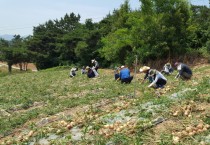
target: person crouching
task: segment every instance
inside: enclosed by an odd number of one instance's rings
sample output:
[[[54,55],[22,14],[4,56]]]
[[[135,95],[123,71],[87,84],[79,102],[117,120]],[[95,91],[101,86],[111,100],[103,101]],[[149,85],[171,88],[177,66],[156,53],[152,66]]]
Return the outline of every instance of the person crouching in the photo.
[[[131,83],[131,82],[133,78],[133,76],[130,76],[130,70],[124,66],[121,66],[120,75],[121,84],[122,83]]]
[[[173,73],[173,69],[170,63],[166,63],[164,66],[162,71],[160,72],[163,73],[165,73],[163,74],[169,75]]]
[[[151,68],[147,66],[144,66],[140,68],[139,71],[140,73],[144,73],[145,75],[143,80],[142,81],[143,84],[148,78],[148,80],[150,84],[153,80],[153,77],[149,76],[149,72]]]
[[[87,77],[90,78],[98,77],[99,75],[94,68],[95,67],[91,68],[88,66],[86,67],[87,73]]]
[[[184,80],[189,80],[192,76],[192,69],[191,71],[190,67],[183,63],[177,62],[176,61],[175,65],[177,68],[178,74],[174,77],[176,78],[180,78]]]
[[[78,68],[72,68],[70,71],[69,77],[70,76],[71,77],[75,77],[76,75],[76,71],[78,71]]]
[[[159,88],[163,88],[167,82],[167,79],[158,71],[154,69],[152,69],[149,71],[149,75],[152,76],[154,81],[147,87],[152,87],[156,89]]]

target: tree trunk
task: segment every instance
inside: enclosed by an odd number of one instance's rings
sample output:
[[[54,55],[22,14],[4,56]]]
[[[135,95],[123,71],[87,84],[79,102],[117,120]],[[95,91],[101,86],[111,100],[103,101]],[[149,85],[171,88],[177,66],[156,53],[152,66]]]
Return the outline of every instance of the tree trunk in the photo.
[[[19,63],[20,71],[24,70],[23,69],[22,63]]]
[[[8,64],[8,70],[10,74],[12,71],[12,64]]]
[[[24,62],[24,70],[27,71],[27,69],[28,63],[26,62]]]

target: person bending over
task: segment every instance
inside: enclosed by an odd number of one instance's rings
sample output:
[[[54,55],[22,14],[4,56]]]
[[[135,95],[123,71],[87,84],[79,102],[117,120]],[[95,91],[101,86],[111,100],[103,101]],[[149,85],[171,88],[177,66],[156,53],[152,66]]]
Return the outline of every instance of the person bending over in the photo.
[[[123,66],[121,66],[120,75],[121,84],[122,83],[131,83],[132,79],[133,79],[133,76],[130,76],[130,71],[127,67]]]
[[[70,75],[69,73],[70,77],[75,77],[76,75],[76,71],[78,71],[78,68],[74,68],[74,66],[70,71]]]
[[[150,75],[149,77],[149,72],[151,68],[147,66],[144,66],[140,68],[139,71],[140,73],[144,73],[145,74],[144,78],[142,82],[143,83],[148,79],[150,83],[154,80],[153,79]]]
[[[99,74],[98,74],[94,68],[90,68],[89,66],[86,67],[87,73],[87,77],[90,78],[98,77]]]
[[[158,71],[154,69],[151,69],[149,72],[149,76],[153,77],[154,79],[154,81],[147,87],[152,87],[156,89],[159,88],[163,88],[167,82],[167,79]]]
[[[175,65],[177,67],[178,73],[175,78],[180,78],[184,80],[190,79],[192,76],[192,71],[186,64],[178,62],[176,62]]]

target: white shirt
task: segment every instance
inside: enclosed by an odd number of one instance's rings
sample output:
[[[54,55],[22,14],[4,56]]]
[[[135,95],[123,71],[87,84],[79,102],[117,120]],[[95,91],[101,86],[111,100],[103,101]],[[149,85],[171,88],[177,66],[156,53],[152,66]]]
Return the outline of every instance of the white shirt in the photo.
[[[156,84],[159,79],[163,79],[167,81],[167,80],[161,73],[157,71],[156,74],[155,80],[149,85],[149,87],[154,86],[152,85]]]

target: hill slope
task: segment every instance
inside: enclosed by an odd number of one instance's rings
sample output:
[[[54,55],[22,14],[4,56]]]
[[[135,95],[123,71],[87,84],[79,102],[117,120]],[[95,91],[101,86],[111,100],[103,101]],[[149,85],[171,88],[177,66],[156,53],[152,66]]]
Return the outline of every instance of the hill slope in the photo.
[[[74,78],[68,78],[69,69],[56,68],[38,72],[6,76],[0,78],[0,131],[1,137],[0,142],[3,144],[18,144],[22,143],[41,144],[127,144],[174,144],[172,143],[189,144],[210,143],[209,131],[210,117],[210,77],[209,79],[210,67],[209,63],[202,65],[196,66],[192,69],[194,74],[192,80],[187,81],[177,80],[174,79],[175,73],[171,76],[166,76],[168,80],[167,86],[161,90],[155,90],[147,88],[148,83],[142,84],[137,78],[143,78],[143,74],[137,74],[136,78],[130,85],[125,85],[114,81],[113,70],[99,70],[100,78],[88,79],[86,76],[79,74]],[[157,94],[161,94],[158,99]]]

